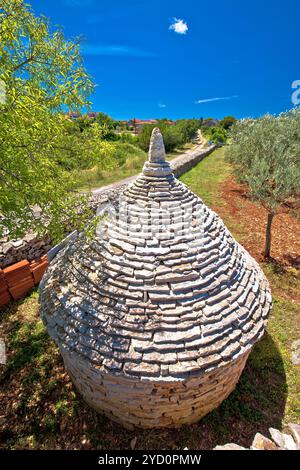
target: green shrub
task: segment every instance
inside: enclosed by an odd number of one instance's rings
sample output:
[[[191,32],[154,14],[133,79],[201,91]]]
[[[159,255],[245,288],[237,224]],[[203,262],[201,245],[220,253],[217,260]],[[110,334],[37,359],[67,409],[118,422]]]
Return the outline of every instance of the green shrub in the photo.
[[[128,143],[138,146],[138,137],[129,132],[124,132],[122,133],[117,135],[117,139],[119,142]]]
[[[114,156],[113,157],[118,163],[118,167],[125,165],[131,165],[128,163],[132,160],[145,161],[147,157],[144,151],[138,147],[135,146],[130,143],[123,143],[119,142],[115,144]]]
[[[231,126],[237,122],[237,119],[235,117],[231,116],[226,116],[220,121],[220,125],[226,130],[229,130]]]
[[[215,143],[226,143],[227,139],[227,134],[225,129],[221,127],[212,127],[205,130],[205,136],[209,142],[210,141],[211,141]]]
[[[164,121],[159,121],[155,124],[149,125],[145,125],[142,130],[138,137],[138,144],[144,151],[148,151],[151,134],[154,127],[158,127],[160,130],[163,136],[166,152],[170,152],[177,147],[181,146],[195,137],[197,131],[200,127],[200,121],[192,119],[193,120],[180,120],[171,126]]]

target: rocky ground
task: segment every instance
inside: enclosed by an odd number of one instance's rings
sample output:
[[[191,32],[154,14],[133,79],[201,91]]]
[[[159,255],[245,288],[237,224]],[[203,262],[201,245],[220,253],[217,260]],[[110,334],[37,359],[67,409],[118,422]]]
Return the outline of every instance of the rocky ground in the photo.
[[[284,433],[278,430],[270,427],[269,431],[271,439],[259,433],[256,434],[251,445],[249,450],[266,450],[270,451],[275,450],[300,450],[300,425],[289,423],[284,429]],[[233,443],[229,443],[221,446],[216,446],[213,450],[247,450],[246,448],[239,445]]]

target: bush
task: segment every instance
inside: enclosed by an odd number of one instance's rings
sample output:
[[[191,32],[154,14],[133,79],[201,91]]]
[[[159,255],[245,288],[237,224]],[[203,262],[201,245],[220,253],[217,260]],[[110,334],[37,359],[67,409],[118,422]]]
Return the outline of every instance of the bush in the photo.
[[[214,143],[219,143],[223,144],[226,143],[227,139],[227,134],[224,128],[220,127],[210,127],[212,128],[208,128],[205,132],[205,137],[209,140],[207,141],[211,141]]]
[[[231,116],[226,116],[221,120],[220,124],[225,130],[229,130],[232,125],[236,123],[237,119],[235,117]]]
[[[124,132],[120,134],[118,134],[116,135],[117,139],[117,141],[127,143],[129,143],[133,145],[138,146],[138,137],[135,135],[133,135],[129,132]]]
[[[197,131],[200,127],[200,121],[192,119],[194,120],[181,120],[172,125],[167,124],[165,121],[159,121],[158,123],[151,125],[145,125],[142,130],[138,137],[138,144],[144,151],[148,151],[151,134],[154,127],[158,127],[162,134],[164,141],[166,152],[170,152],[176,148],[176,147],[181,146],[195,137]]]
[[[177,121],[175,127],[177,127],[179,130],[182,136],[182,138],[184,142],[185,143],[191,140],[196,137],[197,132],[200,127],[201,123],[200,120],[192,119],[187,119],[185,120],[181,120]]]
[[[117,161],[118,166],[124,166],[128,169],[136,168],[136,167],[141,165],[141,162],[144,162],[146,160],[147,156],[145,152],[139,148],[129,143],[116,143],[115,146],[114,154],[113,158]],[[134,164],[131,162],[135,162]]]

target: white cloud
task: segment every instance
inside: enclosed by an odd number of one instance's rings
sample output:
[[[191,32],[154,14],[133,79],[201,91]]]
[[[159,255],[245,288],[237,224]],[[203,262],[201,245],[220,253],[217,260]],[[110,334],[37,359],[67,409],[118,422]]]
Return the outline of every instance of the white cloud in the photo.
[[[160,103],[158,105],[159,108],[166,108],[166,104]]]
[[[201,99],[196,101],[195,104],[200,104],[205,103],[218,101],[223,100],[229,100],[233,99],[238,98],[238,95],[233,95],[231,96],[221,97],[217,97],[205,99]]]
[[[137,48],[125,45],[111,45],[91,44],[87,44],[82,46],[82,50],[85,55],[98,56],[123,56],[144,57],[155,57],[154,53]]]
[[[186,22],[185,22],[181,19],[174,18],[173,21],[174,22],[170,25],[169,29],[179,34],[186,34],[188,30],[188,27]]]

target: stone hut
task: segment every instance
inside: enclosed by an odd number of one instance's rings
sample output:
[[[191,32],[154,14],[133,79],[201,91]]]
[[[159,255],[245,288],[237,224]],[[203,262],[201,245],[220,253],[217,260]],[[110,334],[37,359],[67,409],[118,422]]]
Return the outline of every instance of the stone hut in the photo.
[[[175,178],[165,157],[163,139],[158,129],[154,129],[150,143],[149,160],[145,163],[142,173],[122,193],[118,207],[102,219],[92,239],[82,235],[63,249],[51,263],[40,286],[41,315],[49,333],[60,349],[67,370],[77,388],[90,406],[129,428],[173,427],[197,421],[220,404],[235,388],[252,347],[263,336],[271,303],[271,297],[267,281],[259,267],[244,248],[237,243],[220,218],[183,184]]]

